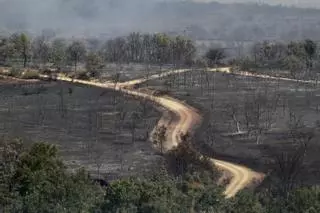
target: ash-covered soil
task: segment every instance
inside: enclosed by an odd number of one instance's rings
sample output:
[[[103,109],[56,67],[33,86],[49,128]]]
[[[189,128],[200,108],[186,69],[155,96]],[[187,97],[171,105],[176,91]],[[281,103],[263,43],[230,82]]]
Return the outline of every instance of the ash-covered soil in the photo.
[[[103,89],[57,82],[38,82],[34,83],[10,81],[3,79],[0,83],[0,135],[6,138],[22,138],[25,144],[36,142],[45,142],[57,145],[61,153],[62,158],[66,161],[70,169],[86,168],[94,175],[100,174],[110,179],[120,176],[141,175],[157,169],[163,164],[163,159],[156,154],[148,135],[161,117],[161,113],[154,108],[151,103],[141,100],[137,100],[114,91]]]
[[[320,184],[320,139],[320,86],[256,78],[209,72],[195,71],[166,77],[160,80],[148,81],[149,89],[161,90],[160,94],[168,94],[185,101],[201,111],[204,119],[202,127],[198,131],[194,138],[194,145],[202,152],[216,158],[245,165],[251,168],[268,174],[273,169],[278,167],[276,159],[283,154],[291,157],[305,143],[308,147],[299,171],[300,177],[305,183]],[[257,126],[262,129],[261,134],[255,132]],[[308,141],[310,134],[312,139]],[[238,131],[237,123],[239,127],[240,133]],[[259,134],[259,140],[256,139]]]

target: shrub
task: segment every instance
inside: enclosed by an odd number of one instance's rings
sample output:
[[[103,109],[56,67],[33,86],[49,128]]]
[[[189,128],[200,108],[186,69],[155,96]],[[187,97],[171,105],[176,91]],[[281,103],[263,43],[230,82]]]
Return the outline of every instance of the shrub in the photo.
[[[42,69],[40,72],[41,74],[46,75],[51,75],[52,74],[52,70],[51,70],[47,68],[46,69]]]
[[[76,73],[74,77],[77,79],[84,80],[90,80],[90,78],[87,72],[86,71],[82,71],[77,73]]]
[[[320,211],[320,188],[318,187],[313,187],[311,188],[301,188],[296,190],[290,194],[288,202],[288,212],[306,212],[311,213]]]
[[[22,73],[22,70],[16,67],[12,67],[7,74],[8,76],[15,77],[20,77]]]
[[[2,145],[0,140],[0,157],[1,161],[0,172],[0,212],[79,212],[92,212],[91,210],[97,207],[103,196],[104,192],[100,187],[93,184],[88,175],[84,170],[80,170],[74,174],[69,173],[58,155],[58,151],[55,146],[43,143],[37,143],[27,150],[23,149],[21,141],[7,143]],[[6,209],[6,211],[1,210]]]
[[[161,96],[170,95],[170,91],[158,90],[157,90],[153,92],[153,95],[156,96]]]
[[[177,144],[179,145],[167,153],[168,167],[169,171],[175,176],[184,176],[187,174],[192,174],[196,172],[200,174],[205,176],[209,175],[211,180],[218,180],[220,174],[208,157],[203,156],[197,152],[194,148],[191,143],[192,138],[190,137],[189,133],[185,134],[181,134],[181,143]]]
[[[142,179],[131,178],[127,180],[122,180],[113,182],[107,190],[104,202],[102,206],[102,212],[139,212],[144,213],[177,212],[187,212],[186,205],[188,201],[187,196],[178,191],[173,182],[167,181],[151,181]]]
[[[20,78],[25,79],[39,79],[39,72],[35,70],[26,70],[22,72],[20,76]]]

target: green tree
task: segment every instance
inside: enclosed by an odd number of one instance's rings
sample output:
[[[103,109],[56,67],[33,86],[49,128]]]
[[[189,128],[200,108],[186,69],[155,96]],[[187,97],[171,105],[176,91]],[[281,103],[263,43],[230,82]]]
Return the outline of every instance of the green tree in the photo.
[[[305,212],[306,213],[313,213],[320,212],[320,191],[319,187],[315,187],[313,188],[302,188],[295,191],[290,194],[288,201],[288,212],[297,213]]]
[[[184,63],[187,65],[192,65],[194,63],[194,59],[196,54],[196,48],[194,42],[189,39],[186,40],[184,55]]]
[[[14,52],[14,46],[10,39],[6,37],[2,37],[1,39],[0,37],[0,64],[6,64],[11,57],[13,56]]]
[[[16,51],[19,57],[22,57],[23,61],[23,65],[24,69],[27,65],[27,62],[30,56],[30,51],[31,43],[29,37],[24,33],[20,33],[22,34],[13,34],[11,37],[11,41],[13,42],[15,51]]]
[[[92,184],[92,182],[88,179],[88,175],[84,172],[80,171],[73,175],[58,171],[57,175],[44,173],[40,172],[35,174],[37,182],[30,188],[25,196],[21,196],[17,203],[21,204],[21,209],[24,212],[37,213],[35,212],[51,213],[60,212],[64,213],[75,212],[80,212],[89,213],[98,208],[99,204],[102,200],[103,196],[103,192],[101,188]]]
[[[50,172],[57,173],[57,174],[63,172],[65,168],[62,162],[57,156],[58,151],[56,147],[52,145],[41,143],[37,143],[32,146],[30,151],[22,154],[19,158],[18,164],[14,178],[15,182],[19,185],[18,190],[21,195],[25,195],[31,189],[34,184],[37,184],[40,175],[54,175]]]
[[[165,34],[159,34],[161,33],[153,35],[152,43],[153,41],[153,47],[154,47],[152,56],[153,60],[154,63],[159,65],[160,69],[160,71],[162,70],[162,66],[169,60],[170,56],[170,38]]]
[[[128,54],[130,61],[135,62],[141,62],[142,57],[142,53],[141,52],[143,51],[142,46],[142,36],[139,34],[141,33],[132,33],[127,37],[128,53]]]
[[[163,125],[161,126],[156,128],[155,133],[154,132],[152,139],[153,137],[153,143],[160,148],[160,152],[163,153],[164,153],[164,144],[167,138],[166,139],[167,135],[167,128]]]
[[[122,180],[113,182],[107,190],[104,203],[102,209],[103,212],[111,213],[118,212],[151,213],[160,213],[173,212],[171,213],[186,212],[183,206],[186,206],[186,196],[179,192],[172,181],[151,181],[132,178],[127,180]]]
[[[22,151],[20,143],[11,143],[1,147],[0,186],[1,191],[0,210],[6,212],[19,212],[34,213],[41,212],[45,213],[64,212],[90,212],[99,206],[99,201],[102,201],[103,190],[99,187],[92,184],[88,174],[84,170],[80,170],[74,174],[68,174],[66,167],[62,162],[57,154],[57,147],[43,143],[36,143],[28,150]]]
[[[49,61],[50,53],[50,47],[44,36],[39,36],[34,39],[31,46],[32,46],[32,51],[33,59],[37,61],[40,67],[43,65],[47,65],[45,64]]]
[[[99,54],[94,52],[91,52],[87,55],[86,60],[86,69],[90,77],[94,77],[95,78],[100,76],[100,72],[103,67],[104,67],[104,63],[102,58]]]
[[[204,186],[203,188],[198,195],[195,200],[195,209],[199,212],[223,212],[226,206],[226,201],[223,195],[222,188],[215,185]]]
[[[184,133],[186,134],[181,134],[180,139],[181,142],[174,148],[169,151],[167,155],[169,171],[175,176],[185,177],[189,174],[193,174],[195,172],[201,174],[205,174],[203,173],[209,174],[205,176],[210,176],[211,181],[216,181],[219,176],[219,172],[215,168],[212,163],[207,157],[203,156],[196,151],[192,146],[192,139],[189,133]]]
[[[119,38],[112,39],[107,41],[104,45],[102,49],[102,52],[106,61],[111,62],[122,63],[127,60],[127,44],[126,39],[125,39],[121,37],[117,37]]]
[[[317,44],[313,41],[309,39],[308,39],[306,40],[305,40],[303,45],[304,47],[305,52],[307,56],[306,59],[306,66],[308,70],[312,69],[313,67],[313,60],[316,54],[317,50]]]
[[[84,44],[82,42],[78,41],[74,41],[73,43],[68,46],[67,51],[67,55],[69,60],[74,64],[74,69],[76,73],[77,71],[77,67],[79,62],[80,62],[85,58],[86,52],[86,48]]]
[[[252,61],[248,61],[247,65],[251,66],[250,68],[257,68],[277,69],[281,68],[283,60],[286,58],[288,51],[287,46],[281,42],[275,42],[265,41],[263,42],[255,43],[251,51],[252,53],[253,60],[253,64],[251,65]]]
[[[300,42],[291,41],[287,46],[287,55],[293,55],[298,57],[302,59],[305,57],[305,52],[304,45]]]
[[[181,36],[178,36],[171,40],[171,45],[173,57],[174,64],[179,67],[179,66],[184,65],[190,65],[192,62],[195,55],[196,49],[192,41],[186,38]]]
[[[152,63],[152,59],[153,47],[154,46],[153,41],[152,35],[148,34],[144,34],[142,37],[142,41],[143,57],[143,62],[148,64]]]
[[[18,159],[22,152],[22,144],[20,140],[9,141],[3,138],[0,142],[0,210],[9,208],[14,206],[15,201],[18,197],[18,193],[14,189],[15,184],[13,180],[17,167]]]
[[[209,65],[211,66],[220,64],[222,60],[226,57],[224,51],[222,49],[214,48],[210,48],[205,55],[205,58],[209,61]]]
[[[50,60],[58,70],[62,70],[60,69],[65,65],[67,57],[66,53],[67,51],[67,47],[66,42],[62,39],[55,39],[52,43],[50,51]]]
[[[227,209],[227,213],[263,213],[264,211],[264,209],[256,196],[248,192],[240,192],[237,196],[230,201],[230,205],[228,205]]]
[[[300,77],[299,76],[302,74],[302,70],[306,67],[304,65],[305,63],[298,57],[294,55],[290,55],[286,57],[283,62],[284,62],[284,68],[288,70],[289,70],[291,77],[295,79]]]

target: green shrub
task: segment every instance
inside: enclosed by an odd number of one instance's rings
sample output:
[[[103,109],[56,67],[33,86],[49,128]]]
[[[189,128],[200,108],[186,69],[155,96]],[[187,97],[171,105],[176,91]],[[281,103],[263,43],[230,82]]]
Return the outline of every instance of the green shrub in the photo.
[[[26,70],[22,72],[20,78],[25,79],[39,79],[39,72],[35,70]]]
[[[21,76],[22,72],[22,70],[21,69],[16,67],[12,67],[7,74],[8,76],[13,77],[17,77],[17,78]]]
[[[169,181],[157,181],[143,180],[135,178],[132,178],[128,180],[121,180],[113,182],[107,190],[104,202],[102,206],[102,212],[134,212],[147,213],[182,212],[187,212],[188,197],[176,188],[174,183]]]
[[[318,187],[313,187],[311,188],[301,188],[296,190],[290,194],[288,201],[288,212],[308,212],[306,213],[320,212],[320,188]]]
[[[12,142],[1,144],[0,140],[0,159],[2,164],[0,167],[0,212],[26,212],[30,213],[45,212],[83,212],[88,213],[99,206],[99,202],[103,200],[104,192],[102,188],[93,184],[88,174],[84,170],[80,170],[74,174],[69,173],[58,155],[58,151],[56,147],[52,145],[43,143],[36,143],[29,150],[22,149],[22,141]],[[4,209],[7,211],[2,211]]]

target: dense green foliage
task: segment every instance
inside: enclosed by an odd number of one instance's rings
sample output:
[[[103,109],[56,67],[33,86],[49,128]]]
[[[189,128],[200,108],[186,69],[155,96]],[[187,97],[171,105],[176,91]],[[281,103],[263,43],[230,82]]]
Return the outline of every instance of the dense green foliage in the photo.
[[[36,68],[42,70],[54,70],[71,73],[83,79],[96,78],[102,76],[105,66],[110,63],[114,63],[118,65],[130,63],[136,63],[148,65],[158,65],[160,69],[168,65],[175,68],[188,67],[193,65],[202,66],[221,66],[227,62],[230,58],[228,54],[227,48],[209,48],[207,52],[200,56],[195,52],[197,52],[195,44],[192,40],[181,36],[170,36],[161,33],[153,34],[148,34],[132,33],[124,37],[118,37],[104,41],[95,39],[79,40],[74,40],[54,39],[43,35],[33,38],[23,33],[19,34],[17,33],[7,37],[0,37],[0,65],[9,66],[19,71],[11,75],[19,77],[18,73],[22,73],[27,69]],[[317,42],[309,39],[301,41],[283,42],[267,41],[256,43],[251,48],[250,54],[246,55],[241,55],[232,61],[232,65],[238,66],[243,70],[253,71],[280,70],[284,70],[288,72],[287,76],[293,78],[315,79],[317,76],[317,70],[320,66],[319,59],[319,46]],[[27,78],[33,77],[29,74]]]
[[[57,152],[57,148],[51,145],[41,143],[37,143],[27,150],[23,150],[20,141],[14,142],[3,142],[1,149],[0,186],[0,205],[1,212],[88,212],[94,208],[98,203],[103,193],[101,189],[93,185],[89,178],[88,174],[82,170],[72,174],[68,173],[63,163],[58,157]]]
[[[293,41],[288,43],[280,42],[272,42],[266,41],[259,43],[257,43],[252,47],[251,52],[247,57],[239,59],[237,63],[243,70],[256,71],[262,70],[275,71],[288,71],[288,76],[292,78],[305,78],[309,79],[311,78],[315,79],[317,76],[319,66],[320,68],[319,57],[319,47],[317,42],[309,39],[302,41]]]
[[[131,178],[113,181],[106,188],[95,185],[88,174],[83,170],[73,173],[68,172],[65,166],[58,156],[56,147],[43,143],[36,143],[31,147],[27,149],[23,147],[21,141],[1,141],[0,186],[0,212],[7,212],[23,213],[66,212],[106,212],[114,213],[118,212],[151,213],[199,212],[238,213],[299,213],[306,212],[311,213],[320,211],[320,188],[303,188],[292,191],[287,197],[273,197],[266,193],[254,195],[249,192],[242,192],[230,200],[225,199],[222,193],[222,188],[216,185],[212,175],[205,176],[204,171],[187,170],[184,175],[172,178],[165,172],[160,172],[147,178]],[[192,150],[185,145],[176,150],[186,150],[193,157]],[[190,168],[200,164],[188,161]],[[175,158],[182,158],[180,151],[176,151]],[[201,162],[205,162],[194,157],[192,160]]]
[[[14,34],[8,37],[0,37],[0,64],[12,66],[22,65],[26,67],[42,68],[47,67],[58,69],[70,70],[70,65],[76,72],[79,65],[84,65],[91,76],[99,74],[96,72],[101,69],[106,62],[123,63],[142,63],[153,64],[161,66],[165,64],[172,64],[176,66],[181,66],[190,65],[195,55],[196,50],[192,41],[186,38],[179,36],[175,37],[171,37],[165,34],[148,34],[132,33],[125,37],[119,37],[102,42],[101,40],[82,40],[68,41],[61,39],[50,39],[43,35],[33,38],[28,37],[25,33],[20,34]]]
[[[213,65],[218,65],[222,62],[220,61],[222,60],[226,57],[224,51],[220,49],[210,48],[212,49],[209,49],[205,55],[205,58],[210,62],[208,63],[212,66]]]

